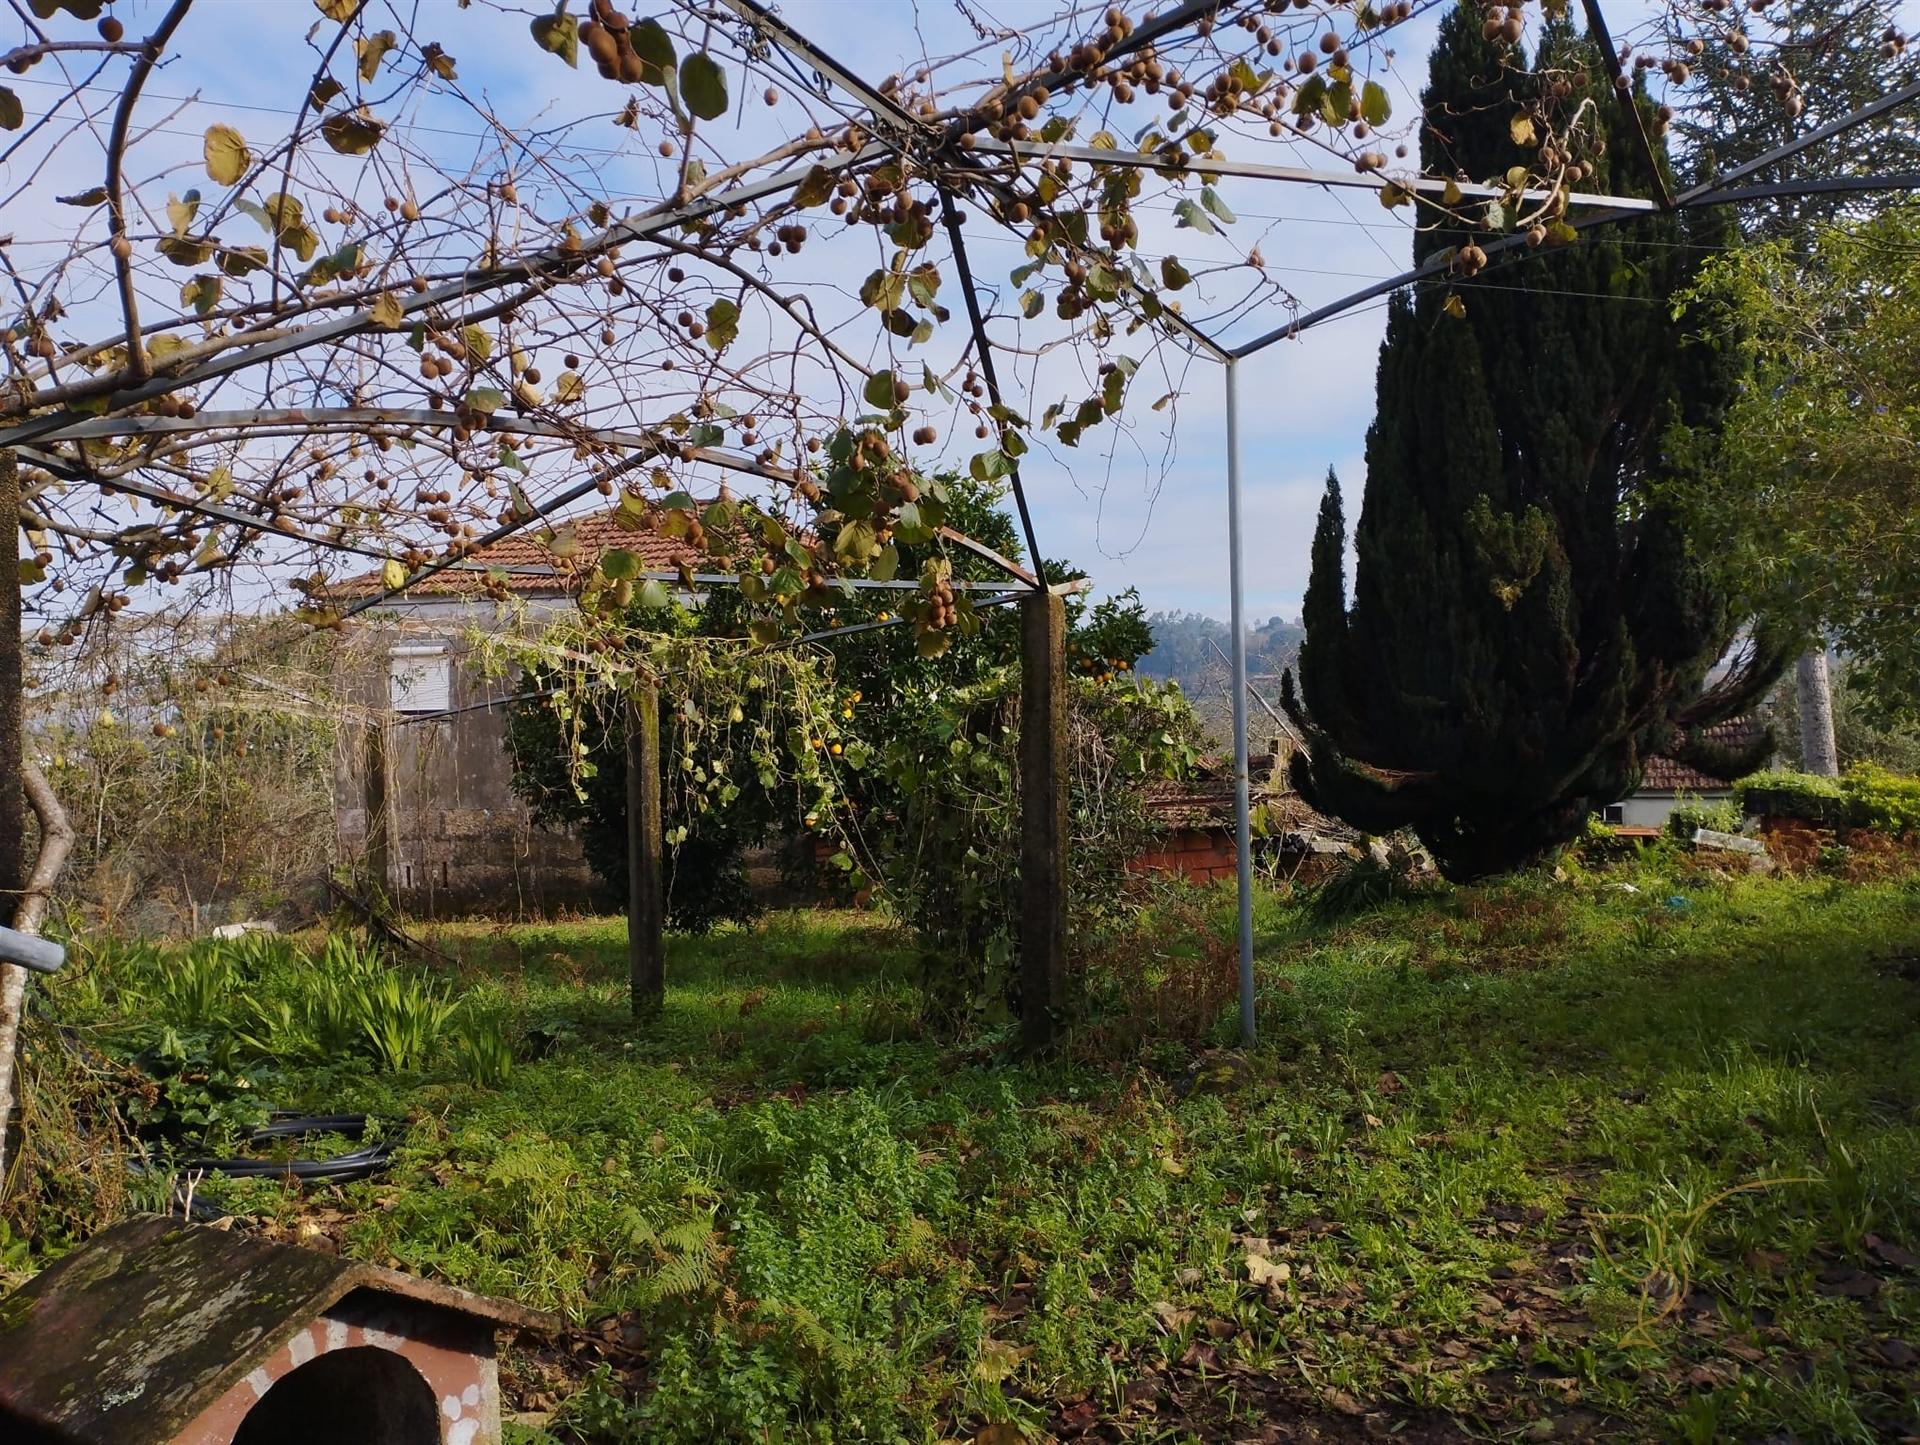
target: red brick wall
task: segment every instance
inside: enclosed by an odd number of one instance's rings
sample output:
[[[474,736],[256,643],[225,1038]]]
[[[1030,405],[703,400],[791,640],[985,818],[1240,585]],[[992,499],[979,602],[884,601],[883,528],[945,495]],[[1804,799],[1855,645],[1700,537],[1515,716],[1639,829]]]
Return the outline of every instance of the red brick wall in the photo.
[[[1170,830],[1160,836],[1155,847],[1143,852],[1128,864],[1129,871],[1177,874],[1191,882],[1202,884],[1235,877],[1237,870],[1235,840],[1231,831],[1223,828],[1182,828]]]

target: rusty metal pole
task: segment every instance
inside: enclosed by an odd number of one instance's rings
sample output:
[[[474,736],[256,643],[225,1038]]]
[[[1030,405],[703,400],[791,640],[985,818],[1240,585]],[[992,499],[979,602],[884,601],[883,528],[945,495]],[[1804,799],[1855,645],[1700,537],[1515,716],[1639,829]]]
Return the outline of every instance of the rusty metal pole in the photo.
[[[664,1002],[664,947],[665,885],[658,685],[649,682],[641,684],[629,701],[627,715],[627,805],[629,884],[628,932],[632,1009],[636,1019],[658,1014]]]
[[[1021,1043],[1028,1054],[1046,1052],[1055,1042],[1066,1004],[1066,853],[1068,829],[1067,764],[1068,741],[1064,598],[1049,590],[1038,590],[1022,599],[1022,707],[1020,723],[1021,814]]]

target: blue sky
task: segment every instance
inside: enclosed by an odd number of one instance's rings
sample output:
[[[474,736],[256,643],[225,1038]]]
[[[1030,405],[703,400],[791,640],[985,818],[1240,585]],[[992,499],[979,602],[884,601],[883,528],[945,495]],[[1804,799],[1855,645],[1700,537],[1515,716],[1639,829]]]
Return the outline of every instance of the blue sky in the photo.
[[[1227,608],[1224,410],[1219,366],[1195,359],[1175,381],[1183,397],[1162,415],[1141,414],[1139,431],[1094,439],[1074,450],[1036,444],[1024,467],[1042,548],[1089,570],[1103,591],[1137,585],[1150,606],[1225,615]],[[1312,525],[1326,469],[1337,466],[1351,500],[1359,496],[1383,309],[1375,302],[1298,340],[1279,343],[1241,367],[1248,606],[1251,618],[1298,614]],[[219,119],[268,137],[288,124],[308,70],[307,37],[319,16],[308,0],[200,0],[176,40],[181,57],[157,75],[140,115],[160,131],[142,144],[146,175],[195,172],[203,128]],[[1335,299],[1409,264],[1408,211],[1387,212],[1366,192],[1234,181],[1220,187],[1240,219],[1214,249],[1259,247],[1271,276],[1309,308]],[[536,51],[527,37],[528,16],[548,8],[458,10],[450,0],[421,0],[415,35],[440,41],[459,59],[461,84],[506,118],[570,120],[597,79]],[[949,0],[787,0],[781,14],[854,70],[873,79],[975,43]],[[491,165],[471,112],[429,106],[410,117],[410,140],[447,166]],[[660,162],[631,145],[631,134],[604,126],[606,150],[586,150],[583,163],[600,166],[609,194],[641,205],[661,194]],[[1436,21],[1432,14],[1394,33],[1394,54],[1375,63],[1402,119],[1412,115]],[[1070,355],[1010,355],[1002,362],[1011,401],[1026,397],[1033,411],[1082,387]],[[983,224],[968,229],[976,272],[1005,301],[1007,272],[1023,260],[1017,241]],[[871,247],[808,247],[820,285],[854,286],[871,262]],[[1165,205],[1146,216],[1142,252],[1206,260],[1207,244],[1174,227]],[[972,8],[1016,28],[1055,16],[1053,0],[983,0]],[[775,119],[745,105],[717,124],[736,126],[745,152]],[[158,0],[123,0],[118,10],[136,35],[159,13]],[[1643,1],[1610,6],[1618,33],[1651,12]],[[1283,154],[1256,157],[1327,166],[1324,154]],[[948,439],[947,460],[964,463],[971,437]],[[999,324],[995,340],[1030,340]],[[1284,318],[1269,306],[1262,326]],[[990,45],[979,62],[997,69]]]

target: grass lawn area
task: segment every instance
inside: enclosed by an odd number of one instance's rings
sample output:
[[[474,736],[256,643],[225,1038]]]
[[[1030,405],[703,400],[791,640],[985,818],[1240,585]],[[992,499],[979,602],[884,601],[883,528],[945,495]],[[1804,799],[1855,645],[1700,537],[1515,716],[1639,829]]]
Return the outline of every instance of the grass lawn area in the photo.
[[[396,1169],[379,1180],[294,1193],[268,1183],[201,1186],[261,1227],[562,1313],[564,1338],[516,1342],[505,1369],[515,1441],[1291,1440],[1517,1438],[1890,1440],[1920,1428],[1920,968],[1920,886],[1914,881],[1713,879],[1660,852],[1639,865],[1406,898],[1331,926],[1277,893],[1259,913],[1262,1047],[1252,1056],[1168,1046],[1033,1065],[1006,1063],[993,1038],[945,1038],[924,1024],[909,942],[862,914],[779,913],[750,930],[673,941],[665,1017],[642,1029],[627,1020],[622,922],[438,929],[468,1008],[506,1021],[519,1058],[502,1087],[478,1088],[449,1068],[285,1067],[272,1085],[287,1107],[365,1110],[408,1120]],[[138,995],[105,956],[52,986],[54,1013],[110,1048],[125,1037]],[[1163,966],[1142,947],[1143,996]]]

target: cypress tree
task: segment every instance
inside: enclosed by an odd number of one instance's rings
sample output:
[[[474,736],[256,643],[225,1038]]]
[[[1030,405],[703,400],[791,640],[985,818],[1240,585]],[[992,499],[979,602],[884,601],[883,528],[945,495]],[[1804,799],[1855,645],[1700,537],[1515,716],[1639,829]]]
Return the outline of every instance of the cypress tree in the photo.
[[[1757,631],[1740,664],[1708,687],[1710,672],[1741,630],[1652,485],[1697,458],[1731,393],[1731,376],[1709,348],[1686,346],[1667,299],[1683,286],[1703,233],[1660,215],[1393,298],[1379,361],[1352,600],[1346,593],[1340,485],[1331,472],[1314,542],[1298,696],[1287,678],[1286,701],[1308,744],[1293,760],[1293,781],[1311,805],[1372,832],[1414,828],[1449,878],[1464,880],[1523,865],[1577,834],[1592,811],[1633,791],[1646,758],[1655,751],[1738,773],[1759,765],[1771,739],[1738,756],[1707,746],[1700,731],[1753,705],[1789,654]],[[1504,49],[1481,38],[1479,12],[1464,6],[1444,21],[1432,64],[1420,147],[1425,168],[1484,182],[1528,160],[1508,122],[1537,86],[1563,83],[1590,90],[1608,131],[1597,171],[1580,188],[1646,196],[1655,190],[1627,104],[1615,100],[1597,56],[1565,26],[1548,30],[1532,72],[1508,63]],[[1475,232],[1435,228],[1416,235],[1416,257],[1464,244]]]

